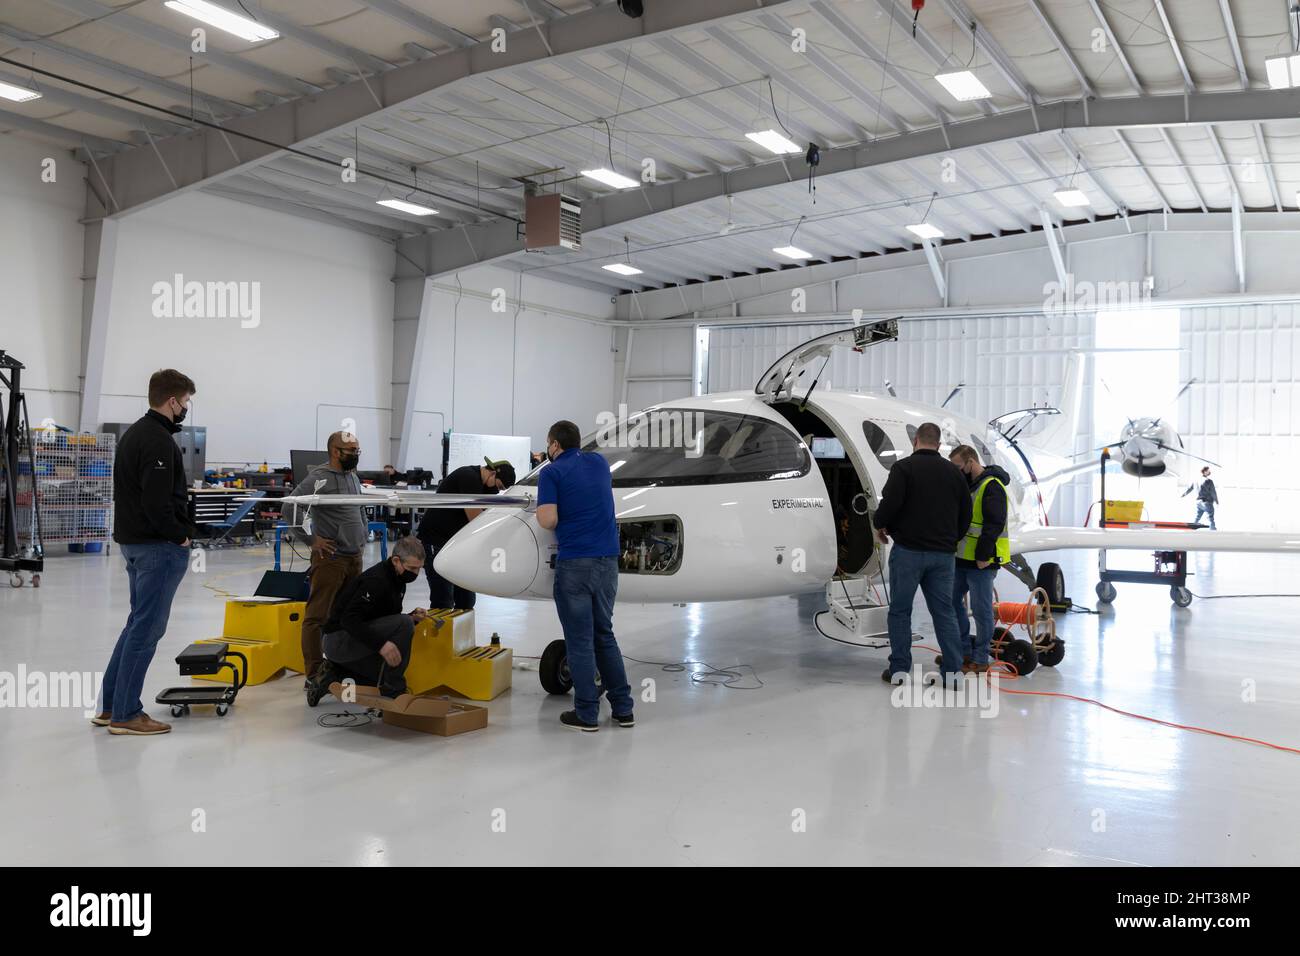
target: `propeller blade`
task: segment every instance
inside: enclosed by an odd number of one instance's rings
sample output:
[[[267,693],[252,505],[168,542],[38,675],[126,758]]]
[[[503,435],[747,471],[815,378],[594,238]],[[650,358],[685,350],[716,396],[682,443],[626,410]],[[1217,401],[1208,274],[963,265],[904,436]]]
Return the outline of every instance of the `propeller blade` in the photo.
[[[1202,457],[1192,454],[1181,448],[1173,448],[1157,441],[1158,447],[1168,451],[1198,460],[1217,467],[1221,467],[1218,463]]]

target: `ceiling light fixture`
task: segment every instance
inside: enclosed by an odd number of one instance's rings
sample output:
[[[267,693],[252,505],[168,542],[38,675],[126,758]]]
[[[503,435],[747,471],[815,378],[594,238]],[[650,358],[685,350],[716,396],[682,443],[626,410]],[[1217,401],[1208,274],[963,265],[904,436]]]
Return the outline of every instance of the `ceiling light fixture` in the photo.
[[[627,263],[613,263],[602,266],[603,269],[625,276],[638,275],[643,273],[643,271]]]
[[[805,217],[802,215],[793,230],[788,244],[780,247],[773,247],[772,251],[782,256],[796,261],[800,261],[812,258],[812,253],[793,245],[794,238]]]
[[[778,254],[796,261],[806,260],[812,258],[812,254],[809,252],[792,245],[788,245],[780,247],[774,247],[772,251]]]
[[[926,222],[922,222],[917,224],[909,224],[905,228],[921,239],[936,239],[943,238],[945,234],[942,230],[935,226]]]
[[[1293,53],[1266,58],[1265,62],[1267,77],[1271,88],[1275,90],[1292,88],[1300,85],[1300,53]]]
[[[1090,201],[1087,195],[1080,190],[1073,188],[1064,188],[1054,192],[1054,197],[1061,205],[1072,208],[1086,206],[1090,205]]]
[[[175,11],[186,15],[251,42],[257,42],[278,38],[280,33],[250,18],[243,16],[207,0],[165,0],[165,6]]]
[[[957,100],[961,102],[990,98],[992,94],[984,84],[969,69],[944,73],[935,74],[935,79]]]
[[[643,270],[631,265],[630,258],[630,241],[629,236],[624,235],[625,249],[625,261],[616,263],[606,264],[602,268],[620,275],[627,276],[643,274]]]
[[[758,132],[751,132],[745,134],[748,139],[776,155],[795,154],[802,152],[802,148],[786,137],[771,129]]]
[[[0,82],[0,97],[16,102],[25,102],[42,97],[41,93],[35,90],[22,87],[3,82]]]
[[[580,170],[581,175],[597,181],[611,187],[621,189],[635,188],[639,185],[637,181],[607,168]]]
[[[398,199],[383,199],[377,200],[377,204],[399,211],[418,216],[437,215],[437,210],[424,206]]]

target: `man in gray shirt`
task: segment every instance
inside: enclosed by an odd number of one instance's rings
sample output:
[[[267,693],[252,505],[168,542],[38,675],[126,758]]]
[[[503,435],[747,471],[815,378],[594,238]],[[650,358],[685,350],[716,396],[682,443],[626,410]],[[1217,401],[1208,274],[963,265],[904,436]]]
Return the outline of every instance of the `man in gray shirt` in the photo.
[[[347,583],[362,572],[362,553],[367,537],[367,525],[361,505],[337,506],[316,505],[310,509],[310,532],[312,537],[309,598],[306,606],[302,630],[302,647],[306,676],[310,679],[322,662],[321,632],[337,595]],[[361,485],[356,473],[360,450],[356,436],[347,432],[334,432],[328,439],[329,462],[313,469],[293,490],[292,495],[362,495]]]

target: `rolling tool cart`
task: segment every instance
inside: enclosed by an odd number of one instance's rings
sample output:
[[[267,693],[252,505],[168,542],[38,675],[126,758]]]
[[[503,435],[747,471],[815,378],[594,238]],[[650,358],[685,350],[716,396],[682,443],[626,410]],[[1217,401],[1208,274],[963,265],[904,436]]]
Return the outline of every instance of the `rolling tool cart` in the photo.
[[[233,673],[233,685],[176,687],[163,690],[156,698],[157,703],[170,705],[172,717],[187,715],[192,705],[214,705],[218,716],[224,717],[247,681],[248,659],[240,652],[231,650],[227,642],[196,642],[184,649],[176,658],[181,676],[218,674],[225,667]],[[242,671],[226,658],[235,657],[242,662]]]

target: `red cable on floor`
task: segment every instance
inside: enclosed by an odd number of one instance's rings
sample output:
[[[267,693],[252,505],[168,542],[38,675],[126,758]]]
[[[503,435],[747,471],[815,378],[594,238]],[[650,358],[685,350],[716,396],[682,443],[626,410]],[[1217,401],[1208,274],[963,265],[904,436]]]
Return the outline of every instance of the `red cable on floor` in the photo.
[[[1300,749],[1273,743],[1259,739],[1236,735],[1211,729],[1190,725],[1184,725],[1120,709],[1098,700],[1060,692],[1017,690],[1006,688],[1000,688],[1001,692],[1015,695],[1038,696],[1061,698],[1095,705],[1111,712],[1175,729],[1200,733],[1263,746],[1268,748],[1300,755]],[[989,666],[999,668],[1000,679],[1016,680],[1020,676],[1011,664],[1001,661],[995,661]],[[939,649],[924,645],[916,645],[921,649],[941,653]]]

